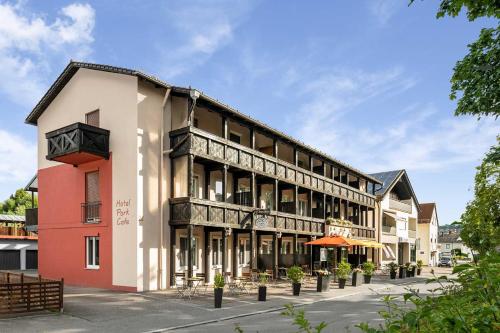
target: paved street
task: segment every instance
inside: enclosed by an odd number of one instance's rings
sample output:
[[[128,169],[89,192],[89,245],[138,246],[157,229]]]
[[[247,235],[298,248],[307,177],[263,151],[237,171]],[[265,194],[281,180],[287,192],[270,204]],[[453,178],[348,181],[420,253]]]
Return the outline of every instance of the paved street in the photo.
[[[291,296],[291,287],[287,284],[271,289],[268,302],[257,302],[255,290],[248,295],[241,295],[233,297],[225,296],[222,309],[213,309],[213,298],[211,294],[188,301],[176,299],[175,291],[134,294],[108,291],[86,288],[68,288],[65,297],[65,310],[63,314],[41,314],[33,316],[0,320],[0,332],[133,332],[169,331],[186,332],[233,332],[237,323],[246,332],[289,332],[294,331],[291,325],[291,320],[280,315],[284,305],[291,303],[306,311],[306,317],[316,324],[323,320],[329,324],[327,332],[345,331],[346,326],[354,333],[353,325],[361,321],[370,321],[379,320],[377,313],[382,307],[381,296],[386,293],[401,295],[410,286],[426,290],[433,286],[423,284],[429,275],[412,279],[396,280],[389,280],[385,277],[376,277],[372,284],[355,287],[348,286],[342,291],[334,285],[329,293],[316,293],[313,284],[306,285],[299,298]],[[447,269],[440,269],[439,274],[450,271]]]

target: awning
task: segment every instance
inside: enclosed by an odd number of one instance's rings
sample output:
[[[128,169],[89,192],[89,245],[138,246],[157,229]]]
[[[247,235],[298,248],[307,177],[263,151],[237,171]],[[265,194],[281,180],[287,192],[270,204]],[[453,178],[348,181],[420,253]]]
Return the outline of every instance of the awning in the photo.
[[[333,247],[346,247],[356,245],[361,245],[359,240],[352,239],[341,236],[327,236],[322,238],[321,238],[305,243],[307,245],[332,246]]]
[[[383,247],[383,251],[385,255],[387,258],[396,259],[396,257],[392,249],[389,245],[384,244]]]

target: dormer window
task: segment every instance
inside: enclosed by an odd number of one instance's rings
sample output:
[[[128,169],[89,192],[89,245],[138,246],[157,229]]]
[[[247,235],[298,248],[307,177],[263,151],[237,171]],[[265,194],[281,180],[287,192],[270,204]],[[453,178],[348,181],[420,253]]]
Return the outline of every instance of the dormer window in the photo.
[[[99,127],[99,110],[95,110],[86,114],[86,124],[96,127]]]

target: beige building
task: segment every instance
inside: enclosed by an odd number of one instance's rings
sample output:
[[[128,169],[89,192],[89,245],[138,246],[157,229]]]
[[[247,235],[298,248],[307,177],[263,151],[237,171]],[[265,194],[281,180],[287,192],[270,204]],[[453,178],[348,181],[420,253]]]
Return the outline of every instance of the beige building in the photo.
[[[420,210],[418,220],[418,227],[417,232],[418,236],[417,243],[417,260],[422,260],[424,266],[437,266],[439,258],[438,239],[438,232],[439,224],[437,212],[437,208],[435,203],[422,203],[420,206]]]
[[[76,62],[71,62],[25,120],[38,128],[39,243],[40,273],[46,277],[65,278],[66,283],[136,291],[162,289],[174,284],[180,276],[199,276],[209,283],[217,271],[232,278],[258,270],[270,270],[275,277],[281,268],[296,264],[312,269],[321,263],[319,249],[304,246],[305,242],[328,233],[331,228],[348,226],[350,237],[378,241],[375,207],[375,185],[382,184],[379,180],[300,142],[193,89],[174,86],[138,71],[110,66]],[[362,246],[351,247],[348,257],[354,264],[379,257],[376,250]],[[327,217],[335,218],[328,229],[325,223]]]
[[[376,209],[379,223],[378,231],[380,242],[385,246],[380,253],[379,261],[383,265],[393,261],[399,264],[404,264],[408,262],[416,262],[416,247],[418,214],[420,207],[416,196],[411,185],[409,178],[405,170],[396,170],[370,174],[384,183],[381,188],[376,189],[377,201]]]

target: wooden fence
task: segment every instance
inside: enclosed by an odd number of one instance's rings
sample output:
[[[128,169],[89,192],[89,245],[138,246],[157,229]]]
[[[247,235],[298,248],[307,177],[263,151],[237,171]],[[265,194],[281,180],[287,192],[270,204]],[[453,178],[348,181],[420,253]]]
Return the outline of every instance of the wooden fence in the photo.
[[[0,315],[19,314],[29,312],[33,312],[46,310],[63,312],[64,278],[59,281],[46,279],[39,277],[0,271]]]

